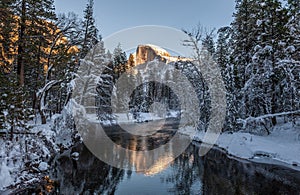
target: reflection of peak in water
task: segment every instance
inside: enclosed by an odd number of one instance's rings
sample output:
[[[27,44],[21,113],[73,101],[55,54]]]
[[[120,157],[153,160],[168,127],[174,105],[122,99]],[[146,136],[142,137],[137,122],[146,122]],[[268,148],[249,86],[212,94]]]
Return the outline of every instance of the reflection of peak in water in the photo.
[[[111,134],[116,138],[115,141],[117,142],[121,142],[125,140],[128,150],[112,142],[110,138],[104,132],[99,130],[97,126],[101,124],[93,123],[94,127],[89,129],[94,130],[93,134],[91,131],[84,139],[84,142],[89,149],[92,149],[91,152],[101,160],[104,161],[112,166],[119,168],[127,169],[142,172],[148,171],[149,173],[156,169],[156,170],[164,168],[175,158],[183,152],[189,144],[191,140],[189,136],[179,135],[178,133],[174,135],[171,142],[168,142],[157,148],[153,150],[138,151],[130,149],[143,148],[149,148],[149,140],[150,144],[154,145],[160,143],[146,138],[141,138],[141,140],[136,139],[136,137],[132,137],[129,139],[125,137],[117,131],[116,131],[115,127],[111,127]],[[168,136],[165,131],[162,135],[164,134]],[[156,139],[159,140],[159,137]]]
[[[171,141],[171,140],[177,132],[179,123],[179,119],[175,118],[168,118],[165,120],[161,120],[149,122],[134,124],[136,123],[122,124],[122,126],[117,125],[111,126],[102,126],[107,136],[116,144],[125,149],[136,151],[143,151],[154,150]],[[157,129],[154,128],[157,127]]]
[[[173,157],[171,157],[165,156],[167,157],[163,157],[157,160],[157,162],[155,162],[153,166],[152,166],[148,169],[142,172],[147,176],[152,176],[157,174],[163,171],[168,168],[169,164],[174,160]]]

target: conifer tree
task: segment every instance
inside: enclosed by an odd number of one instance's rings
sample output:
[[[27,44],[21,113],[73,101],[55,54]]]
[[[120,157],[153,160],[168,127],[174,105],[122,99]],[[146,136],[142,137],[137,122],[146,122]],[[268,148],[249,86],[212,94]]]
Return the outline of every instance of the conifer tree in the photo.
[[[121,74],[125,72],[126,68],[127,60],[126,53],[122,50],[120,42],[117,47],[114,49],[113,56],[113,67],[115,74],[115,79],[117,79]]]
[[[214,31],[209,32],[211,33],[206,33],[206,34],[202,41],[202,46],[212,55],[216,54],[215,53],[215,46],[213,34]]]
[[[81,49],[81,58],[84,58],[85,56],[93,46],[97,44],[101,38],[98,33],[99,33],[99,31],[96,26],[95,23],[95,21],[93,13],[94,5],[94,1],[92,0],[88,0],[88,2],[84,11],[84,19],[82,22],[82,32],[83,30]]]
[[[280,67],[284,70],[284,78],[281,83],[283,90],[281,98],[282,101],[280,102],[285,112],[299,110],[300,108],[300,96],[299,92],[300,86],[299,78],[300,66],[300,55],[299,57],[300,49],[300,2],[296,1],[288,0],[286,6],[288,21],[285,26],[287,30],[286,36],[284,40],[285,41],[283,45],[284,51],[284,59],[281,60],[278,65]],[[293,115],[292,119],[295,121],[295,117]]]
[[[12,67],[14,55],[16,51],[16,41],[15,39],[17,27],[16,26],[16,18],[15,20],[13,11],[15,1],[13,1],[5,0],[0,2],[0,19],[1,23],[0,24],[0,65],[1,71],[5,71],[6,73],[12,70],[13,67]]]
[[[127,65],[127,69],[131,69],[130,68],[135,66],[135,60],[133,54],[130,54],[129,56]]]
[[[245,77],[245,68],[251,61],[252,56],[251,51],[255,44],[255,34],[252,32],[255,28],[255,18],[253,18],[251,14],[256,12],[254,5],[255,5],[255,0],[236,0],[236,11],[234,14],[234,20],[232,24],[231,24],[233,32],[232,37],[232,56],[234,56],[232,59],[232,63],[234,66],[234,71],[235,87],[238,89],[242,89],[244,86],[246,78]]]

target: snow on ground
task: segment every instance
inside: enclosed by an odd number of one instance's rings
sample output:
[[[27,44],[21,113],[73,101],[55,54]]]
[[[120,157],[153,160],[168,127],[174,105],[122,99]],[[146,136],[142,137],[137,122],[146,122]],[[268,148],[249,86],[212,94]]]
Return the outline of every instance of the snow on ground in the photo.
[[[40,125],[40,121],[32,121],[28,124],[33,127],[26,133],[24,135],[22,130],[20,130],[21,135],[15,134],[11,142],[9,135],[0,140],[0,145],[2,146],[0,149],[0,194],[9,186],[14,188],[18,187],[22,184],[29,184],[33,181],[39,181],[42,176],[42,172],[46,172],[49,168],[48,162],[52,155],[58,152],[63,148],[68,148],[72,143],[72,129],[68,127],[67,123],[68,119],[67,114],[62,115],[57,115],[53,116],[51,121],[44,125]]]
[[[0,140],[0,145],[3,145],[0,149],[0,194],[2,193],[1,191],[7,187],[13,185],[17,185],[24,182],[36,177],[38,177],[31,172],[38,171],[47,171],[48,163],[42,161],[43,159],[48,160],[54,150],[58,148],[56,146],[54,143],[55,132],[51,131],[51,127],[50,123],[45,125],[37,125],[32,128],[29,134],[19,135],[15,135],[13,141],[5,141],[4,139]]]
[[[237,157],[251,160],[260,162],[273,163],[279,162],[300,167],[300,121],[294,125],[290,123],[282,124],[275,127],[272,131],[270,135],[261,136],[248,133],[240,131],[241,132],[226,132],[221,134],[215,144],[216,146],[225,150],[230,154]],[[202,142],[205,134],[204,132],[199,132],[192,138],[196,141]],[[187,135],[191,135],[193,129],[189,129],[181,130],[180,132]]]
[[[139,114],[137,118],[138,119],[134,119],[133,115],[129,113],[119,113],[115,114],[115,119],[118,124],[128,123],[135,122],[142,122],[149,121],[160,120],[164,118],[159,117],[152,113],[139,113]]]
[[[171,111],[165,116],[158,116],[158,114],[154,113],[145,113],[141,112],[137,114],[137,118],[135,120],[131,113],[118,113],[114,114],[114,120],[112,121],[100,121],[103,123],[108,125],[112,123],[114,124],[118,123],[119,124],[125,124],[130,123],[143,122],[152,121],[161,120],[166,118],[177,117],[179,113],[175,111]],[[98,123],[99,122],[98,118],[96,114],[87,114],[86,118],[87,117],[89,121]]]
[[[12,183],[14,179],[12,177],[11,172],[10,174],[11,168],[8,167],[6,162],[4,160],[1,165],[0,172],[0,189],[4,189],[3,188],[8,186]]]

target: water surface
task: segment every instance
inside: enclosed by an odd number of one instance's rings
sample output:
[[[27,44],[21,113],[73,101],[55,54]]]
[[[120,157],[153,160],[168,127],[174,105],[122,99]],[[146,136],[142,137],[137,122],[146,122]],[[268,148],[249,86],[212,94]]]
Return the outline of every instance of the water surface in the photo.
[[[57,181],[56,192],[60,194],[147,194],[251,194],[300,194],[300,172],[280,165],[272,165],[235,159],[228,156],[223,152],[215,148],[210,151],[206,156],[202,157],[198,155],[200,144],[194,141],[185,151],[170,164],[158,164],[146,170],[135,171],[119,169],[106,164],[94,156],[87,148],[84,144],[79,144],[63,154],[58,156],[53,163],[54,169],[50,172],[50,177]],[[142,142],[136,139],[130,139],[126,142],[132,146],[143,147],[147,147],[161,141],[145,140]],[[119,142],[127,139],[121,134],[116,133],[118,129],[110,128],[115,138],[119,136]],[[131,161],[136,161],[136,164],[141,164],[141,159],[131,157]],[[79,152],[79,157],[75,159],[70,156],[74,152]],[[121,163],[126,164],[126,162]]]

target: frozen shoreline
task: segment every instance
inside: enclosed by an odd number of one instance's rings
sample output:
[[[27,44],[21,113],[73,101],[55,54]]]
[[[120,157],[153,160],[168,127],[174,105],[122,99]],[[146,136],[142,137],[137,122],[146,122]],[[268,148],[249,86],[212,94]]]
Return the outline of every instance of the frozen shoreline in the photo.
[[[299,121],[294,126],[290,123],[280,124],[273,129],[270,135],[261,136],[248,133],[240,131],[241,132],[225,132],[220,135],[216,143],[215,142],[215,147],[220,149],[232,156],[236,157],[240,159],[250,160],[256,162],[272,164],[280,164],[295,169],[300,170],[300,126]],[[197,132],[195,136],[191,137],[195,141],[202,142],[205,134],[204,132]],[[192,129],[188,129],[184,130],[180,130],[180,133],[187,135],[191,135]]]

